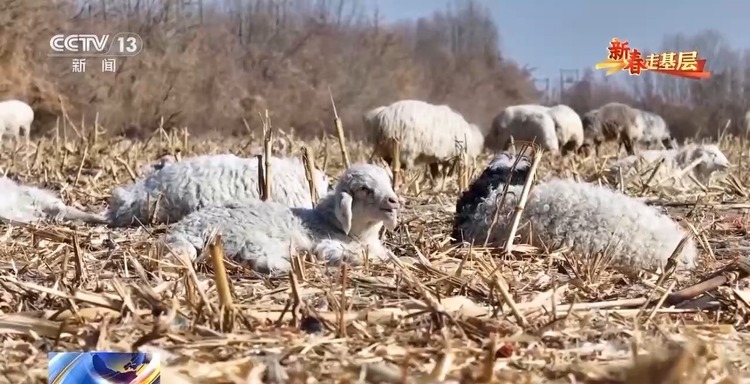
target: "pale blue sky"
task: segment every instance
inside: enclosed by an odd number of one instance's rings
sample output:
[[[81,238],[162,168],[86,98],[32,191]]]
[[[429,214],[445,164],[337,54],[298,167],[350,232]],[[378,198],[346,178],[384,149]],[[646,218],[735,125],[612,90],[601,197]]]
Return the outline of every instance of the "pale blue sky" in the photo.
[[[533,75],[537,78],[552,77],[555,85],[559,81],[560,69],[584,69],[605,58],[609,41],[613,36],[629,41],[631,46],[643,50],[658,50],[664,35],[680,32],[690,34],[706,29],[714,29],[722,33],[732,47],[741,49],[750,48],[750,0],[654,0],[650,1],[578,0],[478,0],[488,7],[499,28],[502,41],[501,46],[505,55],[521,63],[537,68]],[[449,1],[443,0],[372,0],[377,3],[386,21],[416,18],[429,15],[436,10],[445,9]],[[623,73],[614,75],[618,77],[628,75]]]

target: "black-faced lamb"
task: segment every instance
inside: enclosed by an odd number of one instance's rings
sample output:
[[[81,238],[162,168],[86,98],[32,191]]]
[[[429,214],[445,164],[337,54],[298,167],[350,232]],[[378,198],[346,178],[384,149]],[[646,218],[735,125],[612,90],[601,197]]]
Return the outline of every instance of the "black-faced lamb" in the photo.
[[[396,139],[399,143],[401,166],[405,169],[414,169],[415,165],[427,164],[434,180],[441,177],[440,167],[446,168],[452,159],[461,154],[461,149],[465,147],[471,161],[482,152],[484,145],[484,136],[479,127],[466,121],[463,116],[446,105],[435,105],[417,100],[401,100],[386,106],[377,107],[363,114],[363,123],[370,140],[374,146],[373,155],[380,157],[392,165],[393,144]]]
[[[17,100],[7,100],[0,103],[0,133],[3,138],[9,137],[17,141],[23,137],[25,141],[25,145],[29,143],[31,125],[34,119],[34,111],[27,103]]]
[[[79,221],[90,224],[102,224],[106,222],[106,218],[102,215],[85,212],[76,208],[65,205],[53,192],[46,190],[19,184],[6,177],[0,177],[0,193],[2,197],[0,201],[0,217],[6,221],[29,224],[42,220],[48,220],[57,221],[61,220],[72,221]]]
[[[523,105],[508,106],[493,119],[490,131],[485,140],[486,146],[495,151],[508,149],[512,135],[514,141],[533,142],[550,152],[558,152],[560,148],[555,127],[555,123],[547,107],[539,105],[527,104]]]
[[[164,168],[165,167],[177,162],[177,158],[175,156],[168,154],[162,156],[154,162],[141,167],[140,172],[140,176],[147,176],[155,172]]]
[[[664,150],[651,150],[643,151],[637,155],[629,156],[613,162],[606,174],[606,179],[613,184],[619,180],[621,172],[624,181],[639,172],[646,172],[645,177],[650,177],[652,171],[663,157],[664,162],[659,166],[653,178],[654,182],[665,181],[661,184],[666,186],[675,185],[695,185],[688,180],[688,175],[692,175],[700,182],[705,185],[709,183],[710,179],[715,172],[725,171],[732,165],[717,145],[713,144],[689,144],[678,149]],[[680,175],[681,171],[695,162],[698,164],[684,174]]]
[[[149,217],[153,217],[152,223],[172,223],[201,208],[214,205],[219,206],[249,199],[260,198],[257,159],[241,158],[231,154],[195,156],[169,165],[130,185],[115,188],[112,192],[108,214],[111,226],[120,227],[149,223]],[[303,163],[298,158],[283,158],[271,157],[271,200],[292,207],[312,207],[312,201]],[[328,191],[328,179],[322,171],[314,170],[318,197],[322,197]]]
[[[225,254],[261,273],[287,272],[290,268],[290,249],[309,252],[332,265],[344,261],[354,265],[361,262],[365,251],[374,259],[386,260],[393,254],[379,241],[379,231],[384,226],[392,231],[398,223],[399,200],[391,185],[391,179],[383,168],[368,164],[354,164],[343,173],[334,190],[323,198],[315,208],[290,208],[277,203],[257,201],[223,207],[210,207],[199,210],[189,215],[172,227],[161,243],[164,251],[186,255],[194,260],[202,248],[208,235],[214,230],[218,230],[222,237]]]
[[[573,109],[566,105],[561,104],[550,107],[548,110],[555,124],[555,129],[561,153],[564,156],[570,154],[575,153],[582,144],[584,139],[583,126],[581,118]]]
[[[551,249],[566,247],[575,254],[585,257],[593,257],[599,253],[611,258],[613,265],[631,269],[663,267],[687,232],[666,215],[636,199],[608,188],[567,179],[552,179],[532,187],[522,214],[518,233],[530,244]],[[479,193],[457,208],[454,232],[460,234],[460,240],[482,245],[487,237],[490,245],[501,246],[507,240],[508,230],[512,224],[513,212],[523,189],[524,179],[509,180],[506,197],[502,199],[504,185],[483,190],[484,194]],[[693,239],[689,237],[677,263],[679,268],[694,268],[698,251]],[[530,162],[524,159],[517,166],[529,167]],[[497,212],[497,221],[490,232],[490,226]],[[508,165],[513,160],[505,160],[502,164]],[[510,175],[510,169],[506,167],[505,174]],[[488,184],[483,180],[478,180],[474,182]]]
[[[672,136],[666,122],[662,117],[655,113],[638,109],[637,124],[642,127],[643,135],[640,141],[643,144],[648,148],[673,149],[677,149],[677,142]]]
[[[588,155],[593,145],[596,154],[598,157],[601,144],[607,141],[619,141],[619,147],[624,146],[626,151],[630,155],[636,154],[636,144],[643,136],[642,126],[638,125],[637,119],[638,113],[636,109],[625,104],[612,102],[605,105],[595,110],[590,111],[582,117],[584,136],[584,143],[580,150]]]

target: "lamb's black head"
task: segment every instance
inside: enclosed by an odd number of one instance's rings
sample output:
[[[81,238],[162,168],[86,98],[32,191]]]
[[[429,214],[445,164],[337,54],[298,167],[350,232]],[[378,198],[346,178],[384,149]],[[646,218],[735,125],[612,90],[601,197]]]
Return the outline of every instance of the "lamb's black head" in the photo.
[[[487,198],[492,191],[499,188],[503,188],[505,184],[516,185],[523,185],[526,181],[529,175],[531,168],[531,161],[526,155],[516,155],[507,151],[498,154],[492,159],[479,177],[473,181],[467,190],[463,192],[457,202],[456,207],[453,231],[452,235],[454,242],[461,241],[462,236],[460,228],[464,221],[471,217],[478,204],[484,199]]]

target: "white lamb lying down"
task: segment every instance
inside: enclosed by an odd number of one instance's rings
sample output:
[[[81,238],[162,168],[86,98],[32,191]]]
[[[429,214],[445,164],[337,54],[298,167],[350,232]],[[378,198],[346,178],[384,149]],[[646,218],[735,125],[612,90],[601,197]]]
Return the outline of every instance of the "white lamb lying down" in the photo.
[[[192,259],[196,258],[211,231],[217,228],[222,237],[225,254],[261,273],[278,273],[290,270],[290,243],[299,251],[307,251],[328,262],[334,264],[344,261],[354,264],[360,264],[366,248],[371,257],[382,260],[388,259],[392,253],[379,241],[379,231],[383,225],[392,230],[398,223],[399,200],[391,185],[391,180],[384,169],[371,164],[355,164],[348,168],[341,177],[333,192],[324,197],[314,209],[290,208],[274,202],[251,201],[224,207],[207,207],[190,214],[173,226],[162,241],[172,252],[187,255]]]
[[[645,181],[661,159],[665,159],[664,163],[660,166],[653,180],[655,182],[665,179],[680,172],[696,160],[701,160],[691,171],[681,177],[676,177],[667,181],[662,185],[696,185],[687,178],[688,173],[692,175],[700,182],[706,186],[714,172],[727,170],[732,165],[716,144],[691,144],[678,149],[664,150],[651,150],[643,151],[639,154],[626,157],[612,163],[609,168],[606,177],[611,184],[619,181],[619,173],[622,172],[623,181],[637,173],[646,172],[642,177]]]
[[[670,256],[687,232],[666,215],[638,200],[608,188],[567,179],[552,179],[532,187],[523,211],[518,233],[530,244],[551,249],[567,246],[574,253],[587,258],[600,253],[611,256],[613,264],[632,269],[663,267]],[[484,190],[484,194],[475,194],[472,199],[463,198],[465,203],[457,209],[454,234],[461,234],[464,241],[483,244],[496,211],[500,205],[498,220],[489,236],[489,244],[500,246],[507,240],[507,234],[512,224],[513,212],[522,191],[524,180],[515,181],[509,187],[504,203],[496,202],[498,195],[502,196],[504,184]],[[677,267],[690,269],[694,267],[698,251],[691,237],[681,252]],[[519,162],[518,167],[529,167],[530,161]],[[496,168],[504,163],[494,162]],[[523,175],[521,171],[515,171],[515,175]],[[484,182],[479,179],[473,183]],[[505,174],[510,175],[509,169]]]
[[[241,158],[231,154],[199,156],[172,163],[155,170],[147,176],[135,183],[124,187],[117,187],[113,190],[108,215],[111,226],[120,227],[149,223],[149,217],[153,216],[153,223],[165,223],[176,222],[192,212],[204,207],[238,203],[248,200],[257,200],[259,196],[258,166],[256,159]],[[271,157],[271,199],[278,203],[293,207],[313,207],[303,164],[298,158],[281,158]],[[328,191],[328,179],[322,171],[314,170],[318,197],[322,197]]]
[[[53,192],[33,187],[20,185],[12,180],[5,177],[0,177],[0,193],[2,197],[0,201],[0,218],[9,221],[28,224],[46,219],[55,221],[64,220],[76,220],[92,224],[99,224],[106,223],[105,216],[85,212],[73,207],[66,206]]]

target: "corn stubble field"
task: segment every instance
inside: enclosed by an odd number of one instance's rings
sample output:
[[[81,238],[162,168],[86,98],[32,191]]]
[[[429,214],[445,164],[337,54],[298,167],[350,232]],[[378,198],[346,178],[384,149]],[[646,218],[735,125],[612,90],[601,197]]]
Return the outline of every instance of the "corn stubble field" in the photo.
[[[599,260],[584,260],[578,255],[517,244],[510,255],[498,249],[452,247],[448,238],[458,190],[456,177],[448,179],[443,191],[423,186],[419,195],[400,187],[406,203],[397,230],[386,234],[386,243],[397,255],[426,260],[430,263],[369,264],[359,267],[327,268],[304,262],[286,279],[268,279],[225,259],[229,292],[210,257],[188,268],[157,257],[153,243],[165,227],[114,230],[105,227],[3,226],[0,238],[0,318],[2,383],[46,382],[48,351],[101,350],[130,351],[135,349],[158,353],[163,362],[163,383],[364,382],[376,383],[523,382],[655,383],[740,383],[748,367],[750,290],[727,285],[675,309],[663,302],[667,294],[696,283],[746,251],[748,219],[741,209],[747,207],[748,161],[743,139],[725,138],[719,144],[733,164],[730,176],[697,195],[644,186],[646,178],[631,183],[627,191],[666,206],[671,216],[687,220],[696,230],[702,265],[692,274],[659,275],[645,272],[640,276],[622,275]],[[140,167],[167,152],[185,155],[230,152],[249,157],[258,144],[243,140],[206,141],[160,131],[145,142],[105,139],[79,126],[77,139],[41,139],[33,149],[2,152],[1,169],[30,184],[60,191],[64,201],[98,211],[105,208],[112,186],[130,182]],[[301,156],[302,145],[314,152],[315,164],[335,179],[343,169],[342,156],[335,136],[313,142],[293,140],[285,155]],[[591,180],[602,170],[604,159],[562,159],[544,154],[536,179],[553,174]],[[358,143],[348,143],[352,162],[367,160],[370,149]],[[476,176],[489,157],[486,153],[471,172]],[[213,246],[210,255],[221,253],[220,246]]]

